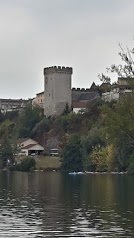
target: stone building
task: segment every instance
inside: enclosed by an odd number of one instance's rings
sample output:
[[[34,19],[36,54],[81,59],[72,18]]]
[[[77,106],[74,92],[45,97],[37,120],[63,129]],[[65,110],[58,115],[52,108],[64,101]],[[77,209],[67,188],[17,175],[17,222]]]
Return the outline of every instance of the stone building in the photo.
[[[41,107],[42,108],[44,108],[44,90],[43,92],[37,93],[34,101],[35,105],[37,105]]]
[[[71,85],[71,77],[73,70],[71,67],[65,67],[56,66],[52,67],[44,68],[44,89],[45,93],[44,94],[45,98],[44,109],[44,114],[47,116],[56,116],[61,114],[64,110],[67,104],[69,105],[67,106],[71,109],[72,102]]]
[[[80,88],[82,89],[78,88],[72,88],[72,106],[73,112],[77,113],[80,112],[85,111],[87,107],[87,104],[92,101],[97,99],[100,98],[100,94],[98,90],[94,87],[93,89],[92,85],[90,88]]]
[[[19,99],[0,99],[0,108],[1,112],[14,111],[22,109],[22,108],[26,107],[27,104],[32,102],[31,101],[29,98],[29,100]]]

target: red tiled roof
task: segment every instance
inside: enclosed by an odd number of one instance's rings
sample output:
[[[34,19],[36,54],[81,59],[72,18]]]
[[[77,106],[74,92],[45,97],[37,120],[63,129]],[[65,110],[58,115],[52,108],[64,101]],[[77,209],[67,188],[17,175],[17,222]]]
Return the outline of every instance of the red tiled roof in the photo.
[[[72,105],[74,109],[75,108],[86,108],[87,102],[79,101],[73,101]]]

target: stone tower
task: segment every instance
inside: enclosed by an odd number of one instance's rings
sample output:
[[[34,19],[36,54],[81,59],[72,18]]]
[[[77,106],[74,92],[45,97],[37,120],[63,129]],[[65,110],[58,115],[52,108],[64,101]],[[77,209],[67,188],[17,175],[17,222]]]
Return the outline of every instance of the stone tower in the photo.
[[[64,110],[66,106],[67,103],[70,109],[71,109],[72,100],[71,91],[71,77],[73,70],[72,68],[68,67],[62,67],[58,66],[58,67],[55,66],[53,67],[44,68],[44,87],[45,87],[44,91],[45,95],[44,106],[44,114],[47,116],[56,116],[61,114]]]

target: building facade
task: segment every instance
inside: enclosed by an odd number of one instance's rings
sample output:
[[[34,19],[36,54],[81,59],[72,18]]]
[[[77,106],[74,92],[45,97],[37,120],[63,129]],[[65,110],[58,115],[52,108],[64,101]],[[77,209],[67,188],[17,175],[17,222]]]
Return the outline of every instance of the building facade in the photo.
[[[16,99],[0,99],[0,108],[1,112],[3,112],[14,111],[19,110],[25,107],[26,107],[27,104],[30,103],[30,100]]]
[[[41,107],[42,109],[44,106],[44,90],[43,92],[37,93],[36,96],[35,100],[35,104]]]
[[[62,67],[58,66],[58,67],[55,66],[53,67],[44,68],[44,89],[45,93],[44,94],[45,98],[44,109],[44,114],[47,116],[57,116],[61,114],[64,110],[67,104],[69,105],[67,106],[71,109],[72,102],[71,83],[71,78],[73,71],[74,70],[70,67]]]

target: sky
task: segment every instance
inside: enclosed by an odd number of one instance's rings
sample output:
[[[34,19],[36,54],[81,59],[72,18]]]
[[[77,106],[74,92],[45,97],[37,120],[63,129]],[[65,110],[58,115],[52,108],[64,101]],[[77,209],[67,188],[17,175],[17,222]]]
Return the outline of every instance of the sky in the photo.
[[[60,66],[73,67],[72,83],[72,87],[89,88],[94,80],[96,84],[100,83],[98,75],[102,73],[106,74],[106,68],[113,64],[117,64],[121,63],[118,53],[120,51],[119,42],[124,48],[129,47],[131,50],[134,46],[134,29],[133,25],[134,21],[134,1],[130,0],[42,0],[0,0],[0,98],[33,98],[38,93],[44,90],[44,85],[43,68],[51,66]],[[116,75],[110,75],[115,82]]]

